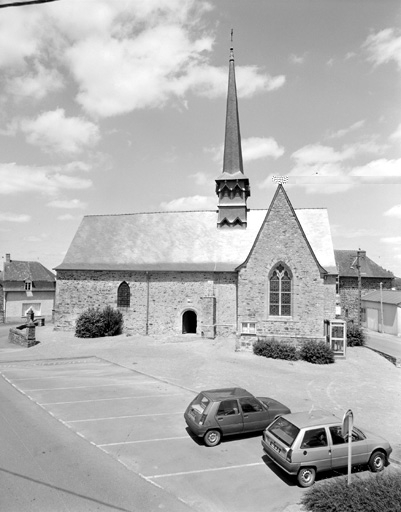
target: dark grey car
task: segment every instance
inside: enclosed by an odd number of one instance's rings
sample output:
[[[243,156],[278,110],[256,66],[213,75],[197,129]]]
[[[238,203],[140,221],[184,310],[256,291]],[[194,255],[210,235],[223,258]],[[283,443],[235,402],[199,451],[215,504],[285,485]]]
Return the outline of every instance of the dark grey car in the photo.
[[[218,444],[223,436],[259,431],[263,431],[275,418],[281,415],[290,413],[290,409],[276,400],[266,397],[255,397],[243,388],[226,388],[203,391],[190,403],[184,414],[185,421],[193,434],[204,439],[206,446],[214,446]]]

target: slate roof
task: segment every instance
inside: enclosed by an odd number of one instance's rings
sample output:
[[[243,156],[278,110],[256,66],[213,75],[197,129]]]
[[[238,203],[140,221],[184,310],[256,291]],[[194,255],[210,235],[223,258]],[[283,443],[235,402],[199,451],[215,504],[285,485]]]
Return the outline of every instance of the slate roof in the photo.
[[[371,292],[370,292],[363,296],[362,300],[373,302],[381,302],[381,297],[383,303],[389,304],[393,304],[401,306],[401,290],[376,290]]]
[[[35,282],[55,282],[55,275],[40,263],[35,261],[18,261],[12,260],[12,261],[4,263],[3,281],[6,282],[16,281],[23,282],[27,280]]]
[[[63,261],[55,270],[124,270],[225,271],[233,271],[245,261],[266,215],[267,210],[249,210],[247,229],[217,229],[216,224],[217,216],[216,211],[201,211],[142,213],[122,215],[85,216],[82,221]],[[337,273],[327,211],[326,209],[295,209],[296,214],[320,265],[329,273]]]
[[[356,266],[357,250],[335,250],[335,258],[340,277],[358,277],[358,272]],[[393,273],[384,269],[366,256],[360,257],[361,273],[362,278],[392,278],[394,277]]]

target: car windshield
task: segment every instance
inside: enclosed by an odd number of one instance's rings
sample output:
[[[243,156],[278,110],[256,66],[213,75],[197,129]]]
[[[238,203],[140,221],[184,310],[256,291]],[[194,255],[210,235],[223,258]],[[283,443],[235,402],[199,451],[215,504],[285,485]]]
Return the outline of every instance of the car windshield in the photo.
[[[266,429],[270,432],[287,446],[291,447],[298,434],[300,429],[294,425],[284,418],[282,416],[276,420]]]
[[[191,405],[192,408],[200,414],[202,414],[206,409],[210,402],[210,400],[205,396],[201,393],[194,400]]]

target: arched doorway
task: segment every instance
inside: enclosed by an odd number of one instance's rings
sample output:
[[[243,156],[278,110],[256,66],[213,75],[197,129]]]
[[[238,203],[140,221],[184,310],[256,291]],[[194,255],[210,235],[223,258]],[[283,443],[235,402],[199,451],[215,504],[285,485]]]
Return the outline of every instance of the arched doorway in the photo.
[[[197,316],[195,312],[191,310],[187,310],[189,311],[185,311],[182,317],[182,332],[183,334],[192,333],[196,333],[197,327]]]

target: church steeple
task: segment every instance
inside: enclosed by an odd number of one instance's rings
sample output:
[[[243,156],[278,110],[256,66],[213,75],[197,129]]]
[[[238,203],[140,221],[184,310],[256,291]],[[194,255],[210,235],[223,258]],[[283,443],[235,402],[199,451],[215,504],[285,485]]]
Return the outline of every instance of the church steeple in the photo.
[[[229,69],[227,103],[223,168],[223,172],[216,180],[216,193],[219,199],[218,208],[218,217],[217,226],[220,227],[226,226],[231,227],[246,227],[247,221],[247,199],[250,195],[249,179],[244,175],[238,107],[233,47],[230,48]]]

